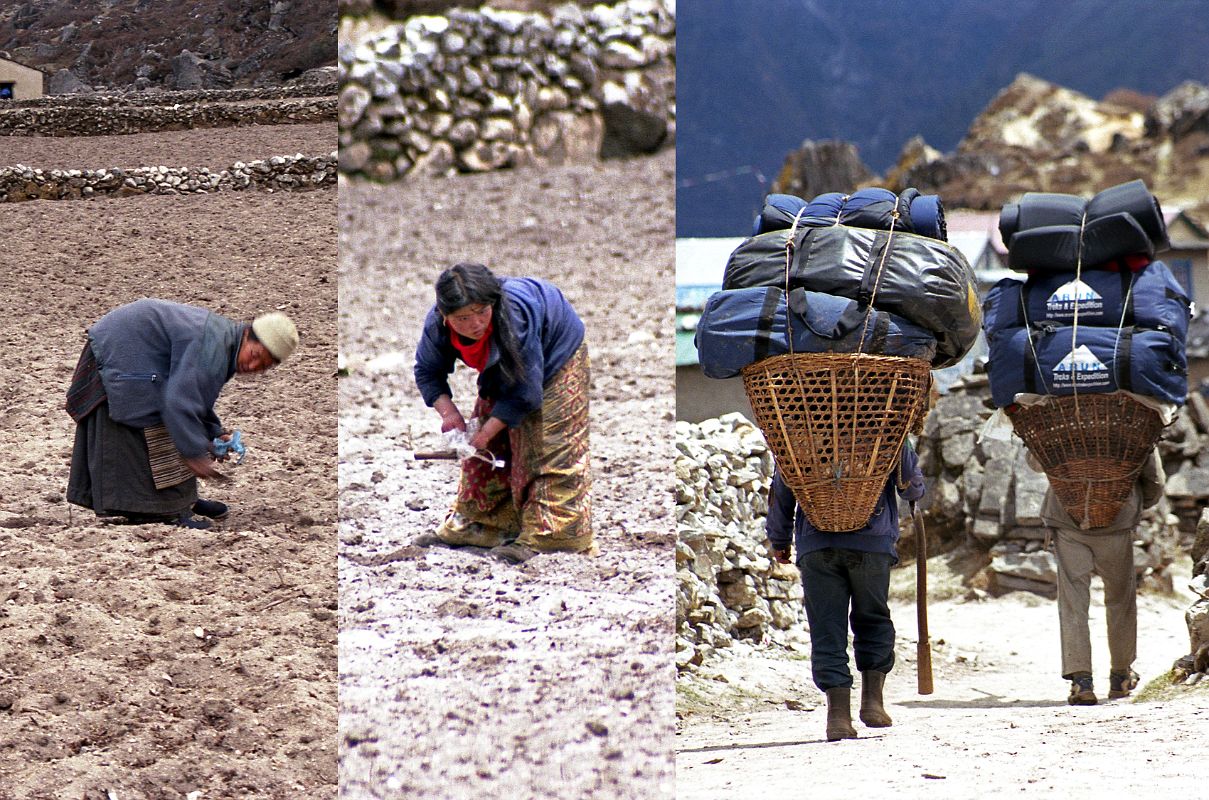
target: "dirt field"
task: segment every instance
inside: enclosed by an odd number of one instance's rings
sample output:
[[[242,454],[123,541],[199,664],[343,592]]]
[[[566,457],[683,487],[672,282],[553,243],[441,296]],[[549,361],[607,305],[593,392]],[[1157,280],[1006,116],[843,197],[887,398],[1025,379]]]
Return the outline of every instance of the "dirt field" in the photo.
[[[337,438],[336,337],[336,193],[330,190],[299,194],[254,192],[10,204],[3,207],[5,296],[0,308],[0,445],[5,455],[0,478],[0,736],[0,798],[334,798],[336,791],[336,470]],[[194,303],[241,320],[279,307],[294,317],[303,343],[288,364],[261,377],[238,377],[227,386],[216,407],[225,424],[242,430],[249,450],[245,464],[228,468],[232,483],[203,485],[203,495],[232,504],[231,517],[214,531],[99,524],[91,512],[63,502],[74,425],[62,409],[64,393],[80,351],[84,328],[111,308],[147,295]],[[82,166],[226,163],[294,152],[309,134],[285,127],[155,135],[101,140],[3,139],[5,163]]]
[[[0,136],[0,158],[4,165],[21,164],[28,167],[47,169],[60,168],[93,169],[149,166],[226,168],[238,160],[247,161],[297,153],[313,156],[328,154],[337,149],[335,124],[254,126],[235,128],[168,131],[139,134],[77,138]]]
[[[1185,589],[1172,596],[1144,592],[1139,598],[1139,656],[1135,665],[1145,687],[1138,698],[1106,702],[1108,661],[1102,590],[1094,579],[1091,616],[1095,686],[1100,705],[1074,708],[1064,702],[1069,684],[1061,679],[1057,603],[1017,591],[995,600],[967,601],[956,591],[948,555],[930,559],[930,588],[938,599],[928,605],[935,680],[935,693],[923,697],[916,692],[916,633],[912,564],[896,571],[892,579],[892,610],[898,631],[897,664],[886,682],[887,710],[895,721],[891,728],[869,729],[856,719],[860,679],[852,701],[858,739],[829,743],[825,739],[826,700],[811,682],[808,631],[799,631],[789,653],[741,646],[733,656],[680,683],[678,700],[677,798],[762,798],[789,793],[808,783],[819,797],[855,797],[874,789],[904,798],[1037,797],[1192,797],[1204,787],[1204,732],[1209,724],[1209,686],[1170,687],[1162,677],[1175,659],[1187,653],[1188,637],[1183,615],[1193,596]],[[1177,591],[1187,584],[1191,566],[1184,557],[1176,581]]]
[[[650,159],[470,176],[384,187],[345,184],[341,189],[341,352],[350,375],[341,381],[341,728],[340,761],[342,796],[350,798],[657,798],[673,796],[673,455],[673,154]],[[593,524],[601,555],[543,554],[520,566],[506,566],[472,551],[408,546],[413,537],[436,528],[454,496],[458,469],[450,462],[415,462],[412,451],[439,448],[439,419],[419,398],[412,376],[414,348],[438,271],[460,260],[480,260],[501,274],[550,278],[562,288],[586,323],[592,364]],[[463,367],[453,398],[468,413],[474,390]]]

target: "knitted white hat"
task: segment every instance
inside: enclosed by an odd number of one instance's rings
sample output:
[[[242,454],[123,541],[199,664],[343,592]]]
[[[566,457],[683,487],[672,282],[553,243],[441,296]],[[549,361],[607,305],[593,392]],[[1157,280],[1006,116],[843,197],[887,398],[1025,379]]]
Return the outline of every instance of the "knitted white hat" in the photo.
[[[278,311],[256,317],[251,326],[257,338],[269,351],[278,362],[283,362],[294,352],[299,341],[299,337],[295,326],[288,316]]]

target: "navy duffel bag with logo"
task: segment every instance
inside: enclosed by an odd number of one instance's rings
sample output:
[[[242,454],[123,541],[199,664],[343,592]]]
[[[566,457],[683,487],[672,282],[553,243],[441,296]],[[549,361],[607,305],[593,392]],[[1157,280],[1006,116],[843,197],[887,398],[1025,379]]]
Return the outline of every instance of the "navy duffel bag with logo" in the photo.
[[[868,354],[905,356],[931,362],[936,358],[937,340],[930,332],[889,312],[873,310],[871,318],[857,301],[828,294],[797,289],[791,290],[787,309],[784,291],[777,286],[718,291],[710,296],[697,326],[695,340],[702,372],[713,379],[735,377],[744,367],[768,357],[789,352],[787,328],[792,327],[794,352],[811,353],[834,352],[844,353],[861,351]],[[786,322],[791,310],[792,320]]]
[[[990,355],[987,367],[994,405],[1001,408],[1013,404],[1016,394],[1021,392],[1062,396],[1074,393],[1107,393],[1120,390],[1128,391],[1179,405],[1185,403],[1187,392],[1187,364],[1184,342],[1169,332],[1136,327],[1114,328],[1079,325],[1077,341],[1072,341],[1073,327],[1048,325],[1031,328],[1005,328],[989,337]]]
[[[1169,331],[1182,341],[1186,339],[1191,310],[1189,297],[1165,263],[1156,260],[1135,272],[1128,270],[1111,271],[1093,270],[1083,271],[1078,282],[1073,273],[1034,274],[1025,282],[1006,277],[990,289],[983,304],[983,326],[989,337],[1002,329],[1044,322],[1071,324],[1077,305],[1080,325],[1111,327],[1136,326]]]

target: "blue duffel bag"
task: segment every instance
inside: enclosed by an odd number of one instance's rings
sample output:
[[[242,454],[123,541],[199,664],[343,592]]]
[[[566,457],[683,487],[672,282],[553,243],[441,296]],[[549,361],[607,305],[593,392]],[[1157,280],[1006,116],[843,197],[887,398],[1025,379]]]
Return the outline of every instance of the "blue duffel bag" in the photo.
[[[769,194],[753,225],[753,236],[769,231],[789,229],[796,219],[799,227],[818,227],[837,225],[889,231],[895,210],[900,214],[894,224],[895,229],[946,241],[947,231],[941,199],[935,195],[923,195],[914,188],[907,189],[899,196],[883,188],[869,187],[847,195],[837,192],[821,194],[808,203],[798,196],[783,194]]]
[[[1184,404],[1187,393],[1187,361],[1183,342],[1169,332],[1131,327],[1120,328],[1079,325],[1077,340],[1072,347],[1072,327],[1047,325],[1037,328],[1006,328],[990,337],[990,357],[987,367],[994,405],[1001,408],[1010,405],[1020,392],[1063,396],[1075,393],[1095,394],[1124,390],[1178,405]]]
[[[783,289],[773,286],[719,291],[710,296],[697,326],[695,341],[703,374],[712,378],[729,378],[738,375],[742,368],[765,358],[789,352],[787,327],[792,327],[794,352],[812,353],[833,352],[845,353],[861,351],[869,354],[904,356],[932,362],[936,358],[937,340],[930,332],[888,312],[874,310],[866,325],[866,312],[856,300],[796,288],[790,291],[788,304],[792,316],[787,326],[787,307]]]
[[[1190,299],[1164,262],[1155,261],[1135,272],[1126,269],[1117,271],[1088,270],[1081,273],[1081,285],[1077,283],[1073,273],[1034,274],[1025,282],[1006,277],[990,289],[983,304],[983,326],[989,337],[1001,329],[1045,322],[1071,324],[1077,304],[1080,325],[1109,327],[1136,326],[1169,331],[1182,341],[1186,339],[1190,316]]]

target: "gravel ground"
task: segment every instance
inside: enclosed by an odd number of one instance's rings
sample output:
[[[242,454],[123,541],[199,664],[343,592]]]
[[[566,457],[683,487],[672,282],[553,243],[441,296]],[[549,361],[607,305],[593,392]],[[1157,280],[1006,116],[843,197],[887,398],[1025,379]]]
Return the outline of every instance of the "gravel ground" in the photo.
[[[341,380],[340,532],[341,784],[345,798],[410,797],[644,798],[672,797],[674,561],[673,472],[673,153],[646,159],[504,172],[384,186],[348,183],[340,188],[340,343],[348,376]],[[439,448],[439,419],[420,399],[411,376],[415,345],[438,271],[460,260],[482,260],[499,274],[544,276],[561,287],[586,323],[592,363],[593,524],[601,555],[550,554],[510,567],[468,551],[409,546],[417,534],[436,529],[454,495],[458,470],[450,462],[415,462],[411,451]],[[455,399],[467,413],[474,391],[464,367],[455,380]]]

